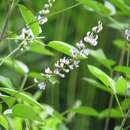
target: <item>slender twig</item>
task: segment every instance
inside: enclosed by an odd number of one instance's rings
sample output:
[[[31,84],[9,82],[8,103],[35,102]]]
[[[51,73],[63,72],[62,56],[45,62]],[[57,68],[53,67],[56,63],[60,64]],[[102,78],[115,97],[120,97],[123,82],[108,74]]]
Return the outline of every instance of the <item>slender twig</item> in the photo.
[[[120,103],[117,95],[118,94],[114,94],[116,100],[120,110],[123,117],[124,117],[124,114]]]
[[[22,41],[16,49],[15,49],[11,52],[5,57],[1,60],[0,65],[1,67],[5,61],[14,54],[18,51],[19,51],[24,42],[28,39],[28,37]]]
[[[9,40],[21,40],[18,38],[6,38],[5,41],[6,39]],[[44,35],[43,37],[35,37],[34,40],[41,39],[45,39]],[[33,40],[31,39],[27,38],[29,39],[26,40]]]
[[[19,46],[11,52],[4,58],[2,60],[0,63],[0,66],[2,66],[5,61],[14,54],[20,49],[20,46]]]
[[[111,111],[110,111],[112,107],[113,103],[113,95],[111,94],[110,96],[108,108],[109,109],[108,116],[105,122],[105,125],[104,130],[108,130],[110,119],[110,117]]]
[[[123,128],[128,117],[129,117],[130,113],[130,108],[125,115],[121,123],[120,130],[123,130]]]
[[[123,128],[128,117],[129,117],[130,113],[130,108],[129,108],[122,121],[121,124],[120,130],[123,130]],[[127,52],[127,59],[126,66],[129,67],[129,60],[130,56],[129,47],[129,43],[127,41],[126,45],[126,49],[128,49]],[[127,95],[125,93],[125,102],[127,105],[126,98]],[[127,79],[127,74],[126,76],[126,81]],[[126,91],[127,93],[127,90]]]
[[[15,97],[16,96],[21,92],[27,90],[36,86],[36,84],[37,83],[33,84],[21,90],[19,90],[14,94],[10,96],[7,98],[5,99],[7,100],[11,98],[9,97]],[[4,103],[6,101],[1,101],[0,104]]]
[[[4,35],[6,32],[8,24],[9,17],[11,16],[14,6],[16,2],[16,0],[13,0],[11,6],[9,8],[6,16],[5,19],[3,26],[3,27],[0,37],[0,42],[1,40],[4,36]]]
[[[20,89],[21,91],[23,89],[25,84],[27,80],[28,75],[27,72],[24,76],[23,80],[21,84]]]

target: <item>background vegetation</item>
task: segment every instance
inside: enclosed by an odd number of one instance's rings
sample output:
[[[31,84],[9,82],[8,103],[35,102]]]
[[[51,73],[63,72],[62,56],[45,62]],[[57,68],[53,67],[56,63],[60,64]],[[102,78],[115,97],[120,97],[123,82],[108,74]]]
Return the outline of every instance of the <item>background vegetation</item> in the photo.
[[[50,47],[43,48],[39,45],[31,46],[30,51],[18,51],[14,54],[8,57],[7,57],[18,45],[15,40],[8,38],[13,38],[20,33],[20,31],[26,24],[20,12],[18,5],[21,4],[28,8],[35,16],[38,11],[42,9],[47,0],[15,0],[12,11],[8,12],[12,3],[12,0],[0,0],[0,30],[2,35],[0,42],[0,52],[1,62],[3,62],[0,67],[0,91],[3,95],[0,95],[1,100],[0,107],[0,129],[2,130],[6,129],[11,130],[23,130],[21,129],[30,130],[74,130],[118,130],[124,117],[121,112],[122,109],[124,116],[130,106],[129,89],[130,69],[129,66],[129,39],[124,39],[124,33],[126,28],[129,28],[130,4],[129,0],[77,0],[79,1],[71,0],[56,0],[48,17],[48,21],[42,28],[43,32],[39,35],[47,37],[41,41],[47,45],[51,41],[62,41],[75,46],[75,43],[79,41],[92,27],[96,25],[99,20],[103,22],[103,30],[99,36],[98,47],[92,48],[93,50],[87,59],[81,61],[79,68],[67,74],[66,79],[59,79],[58,83],[54,85],[48,84],[45,90],[40,90],[34,82],[33,79],[39,76],[47,66],[52,67],[57,60],[65,55],[59,51]],[[49,115],[46,111],[48,105],[55,109],[54,115]],[[123,127],[129,130],[129,118]],[[102,72],[103,71],[111,77],[112,81]],[[6,24],[6,28],[4,31],[4,24]],[[117,85],[112,86],[112,82]],[[25,88],[21,90],[21,85]],[[26,72],[29,70],[28,75]]]

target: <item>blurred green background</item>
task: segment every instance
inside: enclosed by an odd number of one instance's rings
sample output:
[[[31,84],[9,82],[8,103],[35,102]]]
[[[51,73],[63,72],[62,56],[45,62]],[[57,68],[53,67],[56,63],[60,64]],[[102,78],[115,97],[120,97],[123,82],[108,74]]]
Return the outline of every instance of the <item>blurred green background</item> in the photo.
[[[73,45],[81,39],[93,26],[97,25],[98,20],[102,20],[104,28],[99,37],[99,43],[95,50],[100,48],[103,49],[108,58],[112,59],[118,62],[119,56],[121,51],[113,45],[113,41],[118,38],[123,38],[122,34],[123,30],[116,29],[109,26],[111,20],[106,17],[101,16],[104,14],[99,14],[94,11],[89,11],[88,8],[81,4],[80,4],[75,7],[71,9],[65,9],[72,6],[78,3],[77,1],[73,0],[56,0],[54,5],[48,18],[49,19],[46,25],[41,28],[43,28],[43,32],[41,36],[47,37],[42,41],[47,44],[49,41],[56,40],[66,42]],[[83,80],[83,77],[91,77],[87,69],[87,64],[91,64],[96,65],[100,67],[104,70],[106,69],[100,65],[93,57],[89,56],[87,60],[81,62],[81,65],[79,69],[75,70],[67,75],[65,79],[59,79],[60,82],[54,86],[48,86],[45,91],[43,91],[40,98],[39,97],[39,102],[48,104],[55,108],[57,111],[62,112],[71,107],[79,100],[81,101],[83,106],[91,106],[95,108],[99,111],[108,107],[108,104],[110,95],[105,92],[101,91],[94,87],[93,87]],[[43,55],[39,53],[29,52],[26,52],[19,54],[13,56],[28,66],[31,71],[39,72],[43,72],[44,68],[48,66],[52,67],[56,60],[63,56],[61,53],[56,52],[54,56],[49,56]],[[41,9],[42,9],[46,0],[20,0],[17,1],[13,11],[9,19],[8,24],[7,33],[14,32],[25,25],[24,21],[19,11],[18,7],[18,3],[24,4],[27,7],[35,14]],[[96,118],[79,115],[77,115],[66,125],[72,130],[103,130],[105,120],[101,120]],[[23,77],[16,72],[11,68],[11,69],[4,65],[4,66],[0,67],[0,75],[10,78],[16,88],[18,88],[23,78]],[[5,39],[0,42],[0,56],[6,56],[16,45],[15,41]],[[0,0],[0,29],[1,31],[4,22],[7,11],[12,1],[10,0]],[[129,16],[124,14],[117,14],[113,17],[123,23],[129,23]],[[112,129],[116,122],[114,119],[110,121],[109,129]],[[26,85],[27,86],[33,82],[33,78],[28,78]],[[33,94],[38,90],[33,88],[27,91]],[[130,6],[130,0],[124,0],[126,4]],[[99,2],[104,3],[105,0],[96,0]],[[54,14],[58,11],[62,11],[56,14]]]

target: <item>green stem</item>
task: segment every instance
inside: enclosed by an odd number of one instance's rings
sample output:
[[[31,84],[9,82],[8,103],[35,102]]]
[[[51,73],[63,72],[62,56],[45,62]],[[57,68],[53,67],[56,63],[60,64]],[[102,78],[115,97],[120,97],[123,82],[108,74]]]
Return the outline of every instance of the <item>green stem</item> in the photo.
[[[120,110],[123,117],[124,117],[124,114],[120,103],[117,95],[115,93],[114,95],[116,100]]]
[[[23,89],[25,84],[27,80],[28,74],[25,74],[23,80],[21,84],[20,89],[21,91]]]

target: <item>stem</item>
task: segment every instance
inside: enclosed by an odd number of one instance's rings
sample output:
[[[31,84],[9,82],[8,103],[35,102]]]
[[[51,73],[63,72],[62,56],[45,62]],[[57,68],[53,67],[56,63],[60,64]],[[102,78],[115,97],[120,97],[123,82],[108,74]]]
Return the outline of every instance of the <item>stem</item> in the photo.
[[[33,84],[27,87],[22,90],[17,91],[16,93],[8,97],[7,100],[11,98],[9,97],[14,97],[18,95],[18,94],[24,90],[24,91],[30,89],[30,88],[34,88],[36,85],[37,84]],[[0,104],[4,103],[6,101],[1,101]]]
[[[20,46],[19,46],[15,49],[4,58],[2,60],[0,63],[0,66],[2,66],[5,61],[14,54],[20,49]]]
[[[105,122],[105,125],[104,130],[108,130],[109,123],[110,119],[110,111],[112,107],[113,103],[113,95],[111,93],[110,98],[108,108],[109,110],[108,117]]]
[[[11,52],[4,58],[2,60],[0,63],[0,66],[2,66],[5,61],[14,54],[20,49],[22,45],[27,39],[24,39],[19,45],[18,47]]]
[[[124,114],[120,103],[118,98],[116,94],[114,94],[116,100],[120,110],[123,117],[124,117]]]
[[[3,26],[3,27],[0,37],[0,42],[1,40],[4,36],[5,33],[7,29],[9,17],[11,16],[13,9],[14,6],[16,2],[16,0],[13,0],[11,6],[9,8],[6,16],[5,19]]]
[[[120,130],[123,130],[123,127],[124,127],[125,123],[130,113],[130,107],[125,115],[121,123],[121,127],[120,127]],[[126,62],[126,65],[128,67],[129,66],[129,58],[130,58],[129,45],[128,44],[130,44],[128,42],[126,43],[126,49],[128,49],[128,52],[127,52],[127,62]],[[125,93],[125,101],[127,96]],[[126,80],[127,80],[127,75],[126,75]],[[127,104],[127,102],[126,101],[125,102]],[[127,90],[126,90],[127,93]],[[128,47],[128,48],[127,47]]]
[[[123,119],[121,123],[120,130],[123,130],[123,128],[128,117],[129,117],[130,113],[130,108],[129,108]]]
[[[25,84],[27,80],[28,74],[25,74],[22,82],[20,88],[20,90],[23,90]]]
[[[13,38],[10,37],[5,39],[10,40],[21,40],[18,38],[16,38],[14,37],[15,38],[11,37]],[[34,40],[41,39],[45,39],[45,37],[43,36],[39,37],[35,37]],[[26,40],[33,40],[31,39],[27,38],[29,39]]]
[[[108,130],[110,119],[110,111],[112,107],[113,103],[113,98],[114,100],[112,93],[110,96],[108,108],[109,110],[107,118],[105,122],[105,125],[104,130]],[[110,77],[113,77],[113,72],[111,68],[109,69],[110,73]]]

